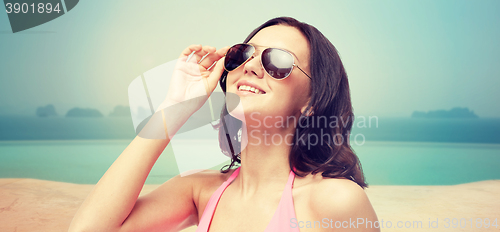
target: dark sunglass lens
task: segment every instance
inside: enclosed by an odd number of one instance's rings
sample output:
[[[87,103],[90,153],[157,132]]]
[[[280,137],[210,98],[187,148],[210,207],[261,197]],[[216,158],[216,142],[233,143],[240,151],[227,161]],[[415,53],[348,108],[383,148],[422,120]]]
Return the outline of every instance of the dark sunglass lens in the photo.
[[[235,45],[229,49],[226,55],[224,64],[227,71],[232,71],[237,68],[241,65],[252,56],[254,52],[254,48],[252,46],[244,44],[237,44],[239,45]]]
[[[261,57],[263,66],[267,73],[274,78],[278,79],[282,79],[286,77],[291,73],[293,66],[294,61],[292,55],[285,51],[279,49],[269,48],[264,50]]]

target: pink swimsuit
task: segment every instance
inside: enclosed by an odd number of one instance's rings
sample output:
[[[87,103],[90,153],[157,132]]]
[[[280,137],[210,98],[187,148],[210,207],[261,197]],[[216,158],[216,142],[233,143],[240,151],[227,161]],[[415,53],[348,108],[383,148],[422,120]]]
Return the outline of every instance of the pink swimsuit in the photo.
[[[297,226],[296,221],[297,223],[294,207],[292,193],[292,187],[295,176],[294,172],[290,171],[289,177],[277,209],[273,217],[270,222],[267,226],[264,232],[300,232]],[[202,216],[196,232],[208,232],[209,227],[214,213],[219,200],[222,194],[230,183],[235,179],[239,172],[240,168],[239,166],[232,174],[214,193],[211,197],[206,207]]]

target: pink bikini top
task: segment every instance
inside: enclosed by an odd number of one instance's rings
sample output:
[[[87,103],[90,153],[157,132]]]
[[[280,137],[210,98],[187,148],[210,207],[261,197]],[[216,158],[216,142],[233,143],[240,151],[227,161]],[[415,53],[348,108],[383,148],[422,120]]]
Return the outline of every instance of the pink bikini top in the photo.
[[[277,209],[273,217],[270,222],[267,226],[264,232],[300,232],[297,226],[296,222],[296,216],[294,208],[292,193],[292,187],[295,176],[294,172],[290,171],[289,177],[281,198]],[[206,207],[202,216],[196,232],[208,232],[209,227],[215,211],[217,205],[222,194],[230,183],[236,178],[239,172],[240,168],[239,166],[232,174],[213,194],[208,202]]]

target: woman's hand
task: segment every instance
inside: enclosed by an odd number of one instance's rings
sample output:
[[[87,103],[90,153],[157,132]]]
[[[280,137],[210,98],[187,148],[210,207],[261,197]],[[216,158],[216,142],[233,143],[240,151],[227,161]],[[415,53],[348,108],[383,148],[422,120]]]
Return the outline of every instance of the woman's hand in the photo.
[[[178,105],[182,104],[182,108],[186,110],[192,114],[202,106],[214,90],[224,70],[223,66],[224,60],[224,56],[229,47],[227,47],[217,50],[214,47],[197,45],[191,45],[182,52],[175,67],[166,98],[157,110],[162,110],[173,105]],[[188,61],[188,57],[193,54]]]

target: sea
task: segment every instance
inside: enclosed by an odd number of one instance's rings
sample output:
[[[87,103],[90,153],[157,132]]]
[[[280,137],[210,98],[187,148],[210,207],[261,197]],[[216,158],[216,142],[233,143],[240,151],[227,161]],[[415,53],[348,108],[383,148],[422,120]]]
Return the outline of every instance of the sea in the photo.
[[[500,118],[454,119],[392,118],[388,117],[369,120],[367,116],[366,120],[357,118],[351,132],[350,145],[359,158],[367,181],[369,185],[452,185],[479,181],[500,179]],[[43,118],[28,116],[0,116],[0,178],[30,178],[84,184],[95,184],[132,140],[135,135],[132,119],[125,117],[78,118],[56,117]],[[179,159],[174,152],[173,147],[169,145],[157,161],[146,180],[146,184],[160,184],[183,172]],[[203,154],[209,151],[215,156],[225,156],[217,153],[218,143],[211,137],[184,135],[180,134],[179,141],[185,140],[176,149],[183,144],[190,152]],[[219,169],[229,161],[225,161],[208,168]]]

